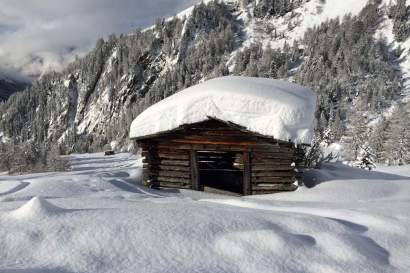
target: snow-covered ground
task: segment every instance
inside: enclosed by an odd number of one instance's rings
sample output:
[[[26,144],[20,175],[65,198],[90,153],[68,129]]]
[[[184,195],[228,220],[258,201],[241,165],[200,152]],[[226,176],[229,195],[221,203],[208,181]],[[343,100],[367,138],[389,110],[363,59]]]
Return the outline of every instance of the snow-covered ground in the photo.
[[[410,167],[396,168],[383,168],[384,173],[363,171],[335,164],[326,165],[324,169],[308,172],[306,176],[308,187],[301,187],[297,192],[239,198],[188,191],[157,191],[129,184],[140,180],[140,160],[130,154],[119,154],[113,157],[105,157],[100,154],[71,156],[72,172],[36,174],[20,176],[0,176],[0,272],[66,273],[71,272],[282,272],[326,273],[339,272],[409,272],[410,262]]]

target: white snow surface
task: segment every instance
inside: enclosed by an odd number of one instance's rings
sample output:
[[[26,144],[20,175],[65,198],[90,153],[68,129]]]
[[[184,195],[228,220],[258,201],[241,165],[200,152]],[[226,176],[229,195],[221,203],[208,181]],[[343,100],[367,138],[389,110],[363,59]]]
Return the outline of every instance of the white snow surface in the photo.
[[[138,184],[141,176],[141,158],[125,153],[106,157],[101,154],[72,155],[70,159],[72,170],[65,173],[48,173],[17,176],[0,176],[0,272],[42,273],[97,272],[245,272],[332,273],[336,272],[407,273],[410,266],[408,256],[410,249],[410,166],[383,168],[384,173],[375,171],[363,171],[335,163],[324,165],[323,169],[305,172],[306,187],[301,187],[296,192],[247,197],[233,197],[186,190],[159,191],[146,188]]]
[[[316,103],[316,97],[312,91],[301,86],[288,82],[270,79],[229,76],[210,80],[179,92],[151,106],[137,117],[132,123],[130,133],[131,138],[147,136],[175,129],[182,125],[195,123],[207,120],[211,117],[246,127],[250,131],[282,140],[298,143],[310,143],[313,134],[314,118]]]

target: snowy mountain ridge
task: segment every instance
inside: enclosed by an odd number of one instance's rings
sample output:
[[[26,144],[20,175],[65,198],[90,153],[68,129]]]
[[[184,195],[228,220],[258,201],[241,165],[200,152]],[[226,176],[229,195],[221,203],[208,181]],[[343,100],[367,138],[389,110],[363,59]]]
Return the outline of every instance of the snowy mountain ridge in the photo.
[[[8,99],[9,96],[15,92],[23,90],[27,85],[27,83],[17,81],[5,75],[0,74],[0,102]]]
[[[218,2],[207,1],[188,9],[175,17],[158,21],[153,27],[118,37],[112,36],[106,41],[100,40],[88,55],[72,63],[61,73],[50,73],[45,75],[26,92],[20,93],[11,100],[0,106],[0,130],[6,136],[35,143],[58,143],[73,151],[99,150],[106,143],[115,142],[118,147],[128,148],[128,131],[132,120],[147,107],[178,91],[210,78],[232,74],[286,79],[309,87],[317,92],[319,104],[316,116],[322,131],[331,128],[333,141],[340,140],[356,115],[366,114],[370,120],[375,120],[402,99],[407,93],[403,87],[408,87],[407,81],[410,44],[408,38],[399,43],[393,33],[393,19],[388,17],[390,6],[379,0],[366,1],[308,0],[265,0],[255,1],[243,0]],[[398,46],[405,50],[398,55]]]

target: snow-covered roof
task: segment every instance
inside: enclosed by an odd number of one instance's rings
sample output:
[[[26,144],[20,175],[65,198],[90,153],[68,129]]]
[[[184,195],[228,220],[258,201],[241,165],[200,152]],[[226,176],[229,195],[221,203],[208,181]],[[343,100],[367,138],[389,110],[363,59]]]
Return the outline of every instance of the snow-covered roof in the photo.
[[[151,106],[138,116],[132,123],[130,131],[130,138],[141,138],[175,129],[185,124],[191,124],[208,120],[210,117],[240,125],[250,131],[281,140],[290,141],[297,143],[310,143],[313,135],[314,117],[316,105],[316,97],[311,90],[295,84],[284,81],[270,79],[229,76],[210,80],[183,90]]]

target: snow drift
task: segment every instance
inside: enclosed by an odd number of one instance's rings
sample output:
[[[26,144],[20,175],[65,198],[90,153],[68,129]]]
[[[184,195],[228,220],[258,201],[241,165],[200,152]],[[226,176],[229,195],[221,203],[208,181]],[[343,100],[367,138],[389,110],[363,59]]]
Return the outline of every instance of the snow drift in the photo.
[[[16,219],[27,219],[55,215],[66,211],[64,209],[56,206],[40,196],[36,196],[29,201],[21,207],[15,210],[10,212],[8,215]]]
[[[408,255],[410,251],[410,167],[384,168],[385,173],[364,171],[339,164],[324,164],[323,169],[310,171],[309,177],[316,178],[317,184],[313,188],[300,187],[296,192],[244,197],[234,197],[187,190],[160,191],[126,183],[138,180],[142,165],[141,158],[127,154],[117,154],[111,157],[100,154],[69,155],[72,172],[33,174],[18,176],[0,175],[0,185],[6,200],[0,200],[0,273],[11,272],[31,273],[35,272],[50,273],[65,272],[132,273],[136,272],[153,273],[175,272],[184,273],[198,272],[251,273],[258,272],[271,273],[341,273],[408,273],[410,266]],[[54,189],[61,183],[70,184],[76,191],[63,192],[67,187]]]
[[[316,98],[311,90],[295,84],[283,81],[259,78],[237,77],[231,76],[210,80],[177,93],[150,107],[137,117],[131,125],[130,138],[136,138],[156,134],[174,129],[184,124],[191,124],[207,120],[211,117],[241,125],[251,131],[282,140],[298,143],[310,143],[313,134],[314,116],[316,104]]]

